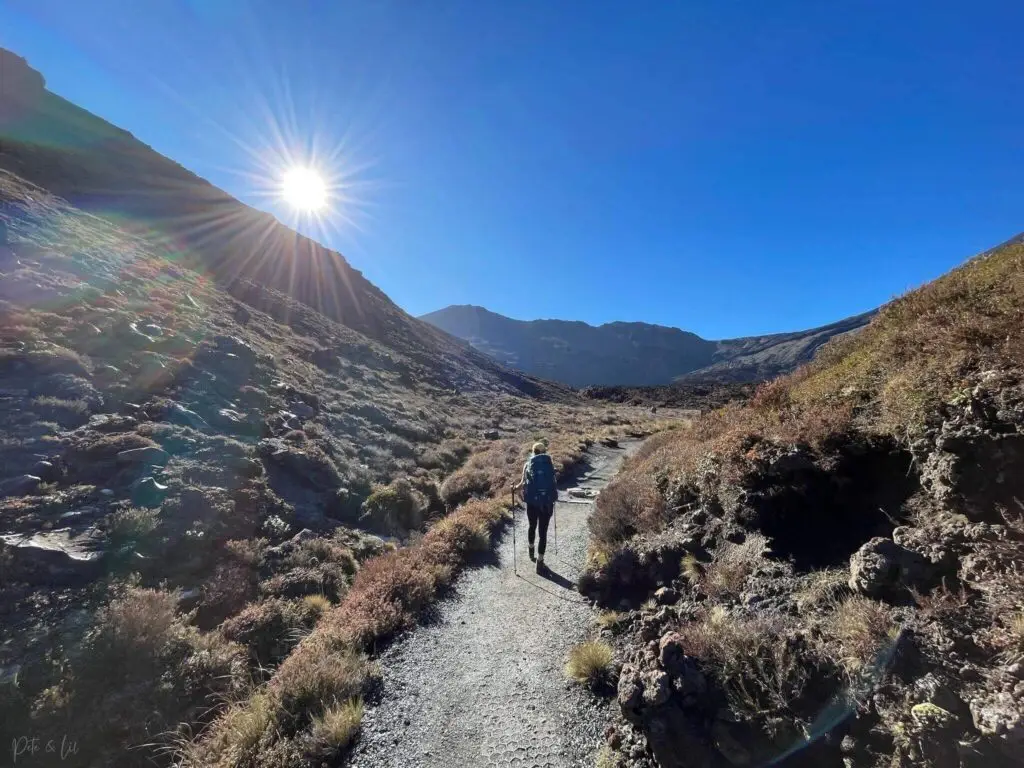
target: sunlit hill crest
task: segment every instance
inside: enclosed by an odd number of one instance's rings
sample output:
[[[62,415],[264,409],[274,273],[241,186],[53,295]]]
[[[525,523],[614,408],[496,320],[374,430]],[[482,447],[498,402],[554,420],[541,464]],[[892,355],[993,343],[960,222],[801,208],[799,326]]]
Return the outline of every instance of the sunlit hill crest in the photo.
[[[215,278],[233,284],[233,291],[272,289],[370,336],[385,332],[388,324],[383,315],[401,312],[340,255],[288,227],[269,214],[255,210],[157,152],[131,135],[43,88],[43,80],[20,59],[7,52],[6,74],[18,67],[24,74],[21,78],[6,77],[0,119],[0,163],[5,168],[68,199],[78,207],[116,219],[123,227],[161,238],[175,257]],[[314,169],[282,148],[249,174],[254,183],[254,198],[284,197],[293,207],[296,219],[315,216],[319,226],[327,226],[352,209],[346,182],[335,173]],[[333,153],[325,153],[323,168],[330,170]]]

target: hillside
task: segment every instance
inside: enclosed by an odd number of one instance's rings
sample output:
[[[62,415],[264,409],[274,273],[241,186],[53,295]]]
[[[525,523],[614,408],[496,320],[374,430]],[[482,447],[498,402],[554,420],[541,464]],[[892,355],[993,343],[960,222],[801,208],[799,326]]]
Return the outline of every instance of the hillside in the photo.
[[[453,306],[424,315],[420,318],[469,343],[507,366],[576,387],[597,386],[644,386],[665,385],[677,380],[689,383],[714,382],[746,382],[766,380],[810,360],[820,346],[835,336],[860,329],[874,313],[867,313],[807,331],[712,341],[679,329],[637,322],[614,322],[595,327],[585,323],[556,320],[517,321],[489,311],[479,306]]]
[[[591,524],[592,568],[580,587],[611,610],[602,617],[600,634],[615,662],[620,722],[609,731],[604,766],[762,765],[929,766],[1020,766],[1024,736],[1024,595],[1021,568],[1024,554],[1024,247],[1017,237],[882,308],[862,332],[833,340],[812,363],[760,387],[748,403],[734,403],[649,440],[598,500]]]
[[[119,130],[43,89],[43,79],[6,51],[0,59],[0,496],[0,738],[21,765],[108,766],[168,765],[186,752],[204,765],[216,765],[222,748],[236,765],[304,766],[339,760],[360,728],[353,706],[376,679],[369,655],[416,622],[505,519],[504,500],[531,442],[543,435],[562,475],[573,469],[590,442],[646,429],[639,409],[586,404],[567,388],[508,370],[468,345],[408,316],[336,254],[238,202]],[[61,758],[32,753],[32,738],[75,746]],[[241,731],[230,706],[258,712]],[[324,728],[343,717],[347,728]]]

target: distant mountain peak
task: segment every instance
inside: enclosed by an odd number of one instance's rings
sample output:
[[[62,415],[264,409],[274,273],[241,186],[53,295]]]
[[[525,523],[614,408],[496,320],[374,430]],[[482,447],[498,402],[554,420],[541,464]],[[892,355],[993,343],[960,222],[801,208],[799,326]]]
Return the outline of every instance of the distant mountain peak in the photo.
[[[596,385],[618,385],[635,386],[668,384],[675,380],[758,381],[786,372],[811,359],[816,350],[833,336],[856,330],[869,322],[873,311],[828,325],[804,331],[712,341],[678,328],[635,321],[615,321],[596,326],[580,321],[511,319],[476,305],[455,305],[423,315],[421,319],[467,342],[502,363],[536,375],[580,387]]]

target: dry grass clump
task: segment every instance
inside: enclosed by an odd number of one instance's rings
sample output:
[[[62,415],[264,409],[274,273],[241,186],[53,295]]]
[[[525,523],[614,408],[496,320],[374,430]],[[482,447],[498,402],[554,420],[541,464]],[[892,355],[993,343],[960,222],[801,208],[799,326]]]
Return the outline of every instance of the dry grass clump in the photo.
[[[619,768],[621,762],[618,753],[606,744],[601,747],[595,759],[595,768]]]
[[[1019,612],[1009,618],[1006,624],[1012,646],[1014,646],[1016,650],[1020,650],[1024,651],[1024,612]]]
[[[307,724],[316,716],[333,706],[346,702],[361,695],[366,686],[371,670],[364,657],[348,650],[340,650],[306,657],[307,664],[291,667],[286,686],[281,684],[281,678],[275,678],[270,684],[283,712],[285,725],[293,732]]]
[[[740,593],[747,579],[769,552],[768,540],[762,534],[748,534],[743,542],[739,544],[725,542],[717,549],[713,560],[705,566],[703,576],[700,580],[700,585],[709,596],[716,598],[726,595]]]
[[[295,600],[287,600],[276,598],[250,604],[239,613],[229,618],[221,625],[220,630],[225,637],[248,648],[254,665],[258,668],[270,667],[283,659],[314,626],[319,618],[332,603],[322,594]]]
[[[611,664],[613,656],[612,648],[608,644],[598,641],[588,641],[577,645],[570,649],[569,656],[565,671],[568,677],[580,683],[593,686],[603,681]]]
[[[218,723],[220,728],[216,735],[220,743],[211,746],[214,753],[224,750],[229,746],[242,755],[254,752],[265,734],[270,730],[276,719],[276,702],[267,690],[260,690],[247,700],[233,703],[223,713]],[[204,757],[195,744],[186,742],[183,746],[184,752],[182,756],[184,765],[193,766],[201,765]]]
[[[302,600],[306,608],[314,617],[318,618],[331,608],[334,607],[332,603],[326,596],[315,594],[305,596]]]
[[[865,668],[879,665],[888,651],[892,649],[899,630],[890,607],[883,603],[858,595],[847,597],[837,604],[834,611],[826,623],[826,631],[839,642],[842,664],[851,673],[856,673]]]
[[[848,591],[848,583],[849,573],[847,569],[839,568],[831,568],[810,573],[805,576],[801,588],[794,593],[795,602],[801,611],[833,605],[838,594]]]
[[[596,622],[600,628],[614,630],[620,626],[624,620],[628,617],[628,613],[625,613],[612,610],[605,610],[598,614]]]

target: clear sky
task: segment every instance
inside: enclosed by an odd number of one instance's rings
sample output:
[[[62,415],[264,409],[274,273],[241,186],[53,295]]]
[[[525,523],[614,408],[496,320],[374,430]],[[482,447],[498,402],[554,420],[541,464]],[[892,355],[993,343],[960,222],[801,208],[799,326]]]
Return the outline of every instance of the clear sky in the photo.
[[[242,199],[289,218],[281,203],[261,194],[284,170],[282,156],[312,161],[345,187],[335,194],[338,212],[318,233],[413,315],[454,303],[475,303],[514,317],[647,321],[682,327],[712,338],[804,328],[866,310],[949,269],[970,255],[1024,230],[1024,4],[1017,0],[707,0],[683,2],[577,0],[319,0],[0,0],[0,45],[16,50],[44,73],[50,89],[111,121]]]

